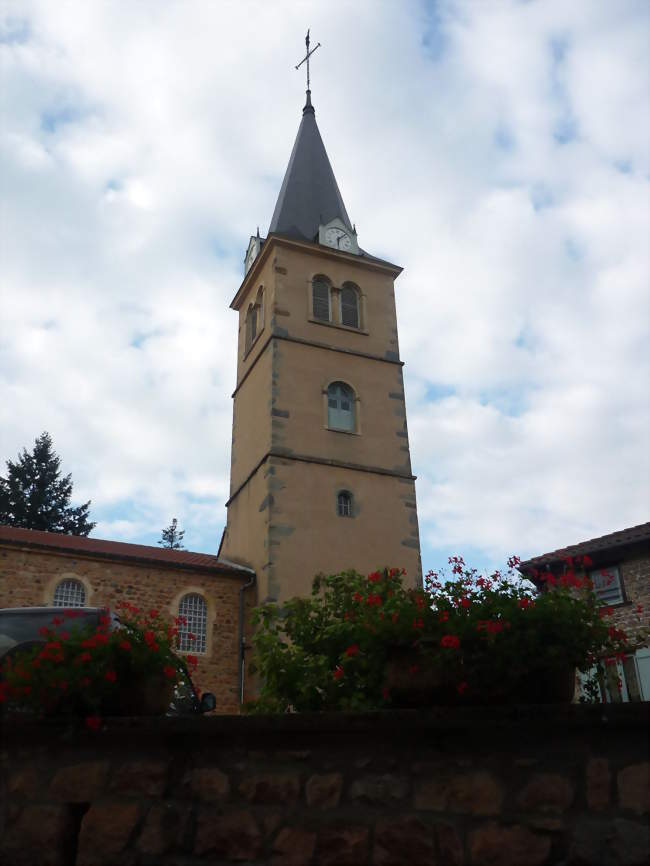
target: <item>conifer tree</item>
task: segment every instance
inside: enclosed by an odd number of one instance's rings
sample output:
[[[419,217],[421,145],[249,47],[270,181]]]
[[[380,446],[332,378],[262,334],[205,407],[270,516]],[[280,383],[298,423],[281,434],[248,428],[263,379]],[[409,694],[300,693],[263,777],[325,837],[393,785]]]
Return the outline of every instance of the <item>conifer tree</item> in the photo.
[[[61,477],[60,468],[61,460],[54,451],[49,433],[43,432],[35,441],[34,450],[29,454],[25,448],[16,461],[6,460],[7,477],[0,476],[0,523],[12,526],[74,535],[87,536],[97,524],[88,520],[90,501],[76,507],[69,506],[72,489],[71,474]]]
[[[172,523],[166,528],[162,530],[162,537],[157,543],[165,548],[172,549],[184,549],[183,540],[185,531],[178,528],[177,519],[173,518]]]

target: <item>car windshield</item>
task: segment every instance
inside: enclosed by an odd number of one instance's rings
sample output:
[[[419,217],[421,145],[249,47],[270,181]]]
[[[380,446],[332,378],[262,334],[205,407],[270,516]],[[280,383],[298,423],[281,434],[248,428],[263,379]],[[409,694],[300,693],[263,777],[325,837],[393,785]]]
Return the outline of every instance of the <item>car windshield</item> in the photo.
[[[75,618],[65,619],[64,623],[59,626],[54,626],[52,620],[57,617],[63,618],[65,609],[51,608],[7,610],[0,610],[0,656],[14,646],[39,639],[39,629],[46,627],[61,630],[70,630],[75,627],[97,627],[101,609],[75,609]]]

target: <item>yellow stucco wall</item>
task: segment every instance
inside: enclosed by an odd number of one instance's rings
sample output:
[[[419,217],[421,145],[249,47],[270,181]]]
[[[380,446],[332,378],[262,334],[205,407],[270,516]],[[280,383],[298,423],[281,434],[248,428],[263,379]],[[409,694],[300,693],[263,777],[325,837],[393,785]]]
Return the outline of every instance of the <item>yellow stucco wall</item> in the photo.
[[[233,456],[230,499],[222,555],[255,568],[258,578],[258,602],[309,593],[314,574],[352,568],[367,572],[379,566],[403,566],[413,584],[422,579],[414,482],[411,475],[402,372],[399,357],[393,280],[399,269],[380,266],[318,247],[270,238],[232,305],[239,311],[238,379],[234,397]],[[335,290],[348,281],[358,287],[361,301],[361,322],[358,330],[312,320],[311,283],[316,275],[326,276]],[[356,430],[350,433],[328,429],[326,387],[334,381],[343,381],[355,390]],[[263,326],[252,346],[246,346],[246,314],[262,288],[263,294]],[[336,515],[336,497],[341,488],[353,493],[354,516],[346,519]]]

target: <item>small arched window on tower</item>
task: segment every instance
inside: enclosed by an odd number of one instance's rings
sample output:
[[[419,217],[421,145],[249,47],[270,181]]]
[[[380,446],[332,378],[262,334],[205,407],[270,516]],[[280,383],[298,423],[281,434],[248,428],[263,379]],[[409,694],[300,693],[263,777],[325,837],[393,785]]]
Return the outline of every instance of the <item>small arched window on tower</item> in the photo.
[[[316,277],[312,282],[312,303],[313,317],[316,319],[329,322],[331,318],[330,289],[329,283],[323,277]]]
[[[342,325],[359,329],[360,326],[359,305],[359,294],[357,289],[351,283],[344,283],[340,291],[340,320]]]
[[[349,491],[343,490],[338,493],[337,500],[337,515],[343,517],[352,517],[352,495]]]
[[[180,621],[178,635],[178,648],[181,652],[200,653],[206,653],[207,615],[206,601],[199,595],[195,593],[184,595],[179,604],[179,617]]]
[[[75,608],[80,607],[84,607],[86,602],[86,595],[85,588],[80,581],[73,579],[65,579],[58,583],[55,589],[53,600],[53,606],[60,607],[70,607]]]
[[[256,296],[255,303],[249,305],[246,317],[246,336],[245,351],[248,352],[254,343],[262,329],[264,324],[263,309],[263,288],[260,287]]]
[[[355,397],[353,390],[347,385],[341,382],[335,382],[329,385],[327,394],[328,404],[328,427],[332,429],[354,432],[355,428],[355,415],[354,411]]]

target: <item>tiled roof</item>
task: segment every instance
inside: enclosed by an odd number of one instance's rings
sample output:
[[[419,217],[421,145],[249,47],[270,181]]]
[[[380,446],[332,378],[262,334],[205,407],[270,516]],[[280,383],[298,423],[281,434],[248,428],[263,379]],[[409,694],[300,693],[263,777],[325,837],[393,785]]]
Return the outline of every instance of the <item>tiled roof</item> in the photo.
[[[589,555],[610,550],[624,546],[646,542],[650,542],[650,522],[622,530],[534,557],[520,564],[520,570],[524,571],[528,569],[562,560],[571,557]]]
[[[145,562],[166,567],[206,570],[243,576],[252,574],[251,569],[228,562],[221,561],[214,555],[182,550],[172,550],[164,547],[142,545],[78,536],[5,526],[0,526],[0,544],[6,543],[18,546],[45,549],[66,553]]]

